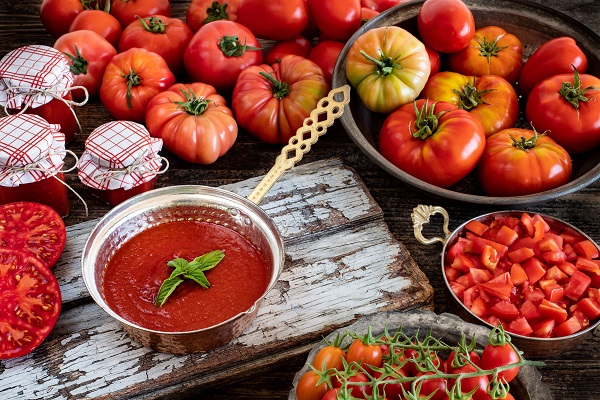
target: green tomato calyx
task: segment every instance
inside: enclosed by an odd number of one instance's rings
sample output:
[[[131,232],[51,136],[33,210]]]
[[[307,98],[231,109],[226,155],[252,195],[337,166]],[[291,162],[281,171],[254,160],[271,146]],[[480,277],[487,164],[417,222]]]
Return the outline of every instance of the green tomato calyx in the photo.
[[[422,108],[418,110],[416,102],[413,102],[415,113],[416,114],[415,125],[416,130],[414,132],[411,127],[411,135],[415,138],[424,140],[436,133],[439,123],[439,118],[447,111],[443,111],[437,114],[434,113],[436,102],[429,106],[427,100]]]
[[[263,51],[260,47],[247,46],[245,39],[243,44],[240,42],[238,36],[223,36],[219,42],[219,47],[223,53],[227,57],[240,57],[244,55],[247,50],[258,51]]]
[[[379,59],[374,58],[362,50],[360,52],[366,59],[374,63],[377,69],[376,73],[380,76],[385,76],[390,74],[396,69],[402,69],[402,66],[396,62],[396,59],[385,55],[381,49],[378,49],[379,55]]]
[[[584,88],[581,87],[581,81],[580,76],[576,67],[573,64],[574,74],[573,85],[569,82],[563,82],[559,94],[563,96],[564,99],[570,103],[577,109],[579,109],[579,101],[586,102],[591,100],[594,96],[586,97],[586,92],[593,89],[600,89],[593,86],[589,86]]]
[[[259,74],[269,81],[272,84],[271,91],[273,94],[273,96],[279,100],[281,100],[289,94],[290,90],[289,84],[285,82],[278,81],[272,74],[267,73],[263,71],[260,71]]]
[[[489,105],[483,99],[483,95],[497,89],[489,89],[478,91],[475,84],[475,79],[473,83],[469,82],[463,87],[461,91],[457,89],[454,89],[454,93],[458,95],[460,100],[458,106],[460,108],[467,111],[471,110],[477,107],[481,104]]]
[[[75,56],[71,54],[67,53],[63,53],[72,61],[72,65],[69,67],[70,71],[73,75],[77,75],[81,74],[83,75],[87,74],[87,70],[88,62],[80,53],[76,45],[74,45],[75,50],[76,54]]]
[[[212,100],[208,100],[203,97],[198,97],[191,89],[187,88],[187,90],[181,88],[181,93],[186,99],[186,101],[174,102],[178,107],[182,109],[189,114],[197,116],[203,114],[206,110]]]
[[[163,23],[161,19],[155,16],[152,16],[148,18],[144,19],[138,16],[136,16],[140,21],[144,29],[149,32],[157,34],[164,34],[167,26]]]
[[[213,1],[210,7],[206,9],[207,17],[202,23],[202,26],[210,22],[221,20],[229,20],[229,17],[226,9],[227,9],[228,4],[226,3],[221,4],[217,1]]]
[[[510,46],[498,46],[497,44],[499,40],[503,36],[499,36],[490,42],[487,37],[483,37],[483,40],[479,40],[479,46],[476,48],[480,51],[480,55],[487,58],[488,64],[490,63],[492,57],[498,57],[498,53],[502,50],[507,48]]]

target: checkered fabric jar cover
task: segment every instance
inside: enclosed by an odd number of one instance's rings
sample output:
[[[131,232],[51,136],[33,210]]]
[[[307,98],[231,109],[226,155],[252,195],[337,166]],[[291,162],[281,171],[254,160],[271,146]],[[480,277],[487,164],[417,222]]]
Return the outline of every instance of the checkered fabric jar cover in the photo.
[[[65,96],[73,83],[73,76],[69,69],[69,63],[66,57],[59,51],[51,47],[40,45],[30,45],[15,49],[6,54],[0,61],[0,105],[6,108],[19,109],[28,104],[33,108],[38,107],[49,102],[55,98]]]
[[[65,150],[65,137],[63,133],[59,132],[60,126],[48,123],[44,118],[34,114],[19,114],[0,118],[0,186],[14,187],[24,184],[40,181],[50,177],[61,171],[64,164]]]
[[[162,148],[162,139],[152,137],[143,125],[129,121],[113,121],[100,126],[93,131],[86,141],[84,151],[78,162],[78,175],[81,181],[89,187],[102,190],[130,189],[150,180],[161,172],[163,158],[157,155]]]

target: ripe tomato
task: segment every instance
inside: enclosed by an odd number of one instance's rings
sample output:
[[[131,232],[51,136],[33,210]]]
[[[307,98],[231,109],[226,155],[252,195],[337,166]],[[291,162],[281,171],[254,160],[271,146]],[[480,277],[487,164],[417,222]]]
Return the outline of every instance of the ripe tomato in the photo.
[[[112,0],[111,5],[110,12],[120,23],[124,30],[131,22],[135,21],[138,17],[142,18],[153,15],[158,15],[170,17],[171,13],[170,0]]]
[[[146,108],[151,98],[175,83],[175,78],[162,57],[157,54],[141,48],[133,48],[115,56],[108,65],[105,71],[100,89],[100,97],[102,102],[115,119],[128,120],[139,122],[144,122]]]
[[[107,12],[100,10],[84,10],[75,17],[69,27],[69,32],[72,32],[82,30],[90,30],[97,33],[108,41],[113,47],[117,48],[123,30],[118,20],[113,16]]]
[[[477,376],[460,379],[461,391],[465,394],[474,391],[471,399],[478,400],[489,400],[490,396],[487,392],[487,387],[489,383],[489,378],[485,375],[480,375]],[[453,374],[470,373],[477,372],[477,368],[469,364],[456,369],[452,369],[449,373]],[[449,387],[453,387],[456,383],[457,380],[453,378],[448,381]]]
[[[52,268],[60,258],[66,242],[66,231],[64,223],[59,214],[52,208],[42,204],[30,202],[17,202],[0,205],[0,249],[19,249],[24,251],[28,254],[37,258],[48,268]]]
[[[479,77],[486,75],[496,75],[505,79],[513,85],[516,81],[522,65],[522,44],[516,36],[508,33],[502,28],[495,26],[488,26],[483,28],[476,30],[474,36],[467,47],[460,51],[449,55],[449,64],[451,70],[465,75],[473,75]]]
[[[85,87],[90,97],[98,96],[104,72],[108,64],[117,53],[116,49],[106,40],[98,34],[90,30],[83,30],[66,33],[55,42],[54,47],[65,55],[69,60],[70,70],[74,78],[73,86],[81,86]],[[84,90],[78,89],[71,92],[74,100],[83,100],[85,97]]]
[[[204,25],[194,35],[184,52],[184,63],[186,71],[196,81],[206,83],[215,87],[218,91],[231,92],[240,73],[251,66],[260,65],[263,61],[263,55],[256,37],[248,28],[236,22],[221,20]]]
[[[217,93],[212,86],[202,83],[176,84],[153,97],[146,108],[146,125],[152,136],[162,138],[165,148],[185,161],[203,164],[209,164],[214,162],[231,148],[237,137],[238,129],[231,110],[227,107],[225,99]]]
[[[359,363],[367,372],[371,372],[371,367],[379,368],[382,364],[382,350],[379,345],[366,343],[361,339],[355,339],[351,344],[347,352],[347,359],[348,363],[355,362]]]
[[[425,48],[429,57],[430,63],[430,77],[431,77],[438,73],[440,68],[441,61],[439,53],[437,51],[426,45],[425,44]]]
[[[408,31],[396,26],[390,26],[368,30],[357,38],[349,50],[346,65],[346,74],[349,81],[356,90],[366,107],[374,112],[389,113],[404,104],[412,102],[419,94],[425,85],[430,73],[430,66],[429,57],[424,45]]]
[[[260,0],[244,0],[239,3],[236,21],[250,29],[256,37],[274,40],[285,40],[293,38],[301,34],[307,26],[309,18],[308,7],[305,0],[268,1]]]
[[[485,347],[481,356],[481,365],[483,369],[490,370],[494,368],[500,367],[519,362],[520,360],[519,356],[509,343],[504,342],[504,344],[500,345],[489,344]],[[519,366],[497,373],[500,380],[504,379],[506,382],[510,382],[515,378],[519,371]]]
[[[325,382],[318,384],[319,379],[320,379],[319,375],[312,370],[309,370],[300,378],[297,384],[296,391],[296,395],[299,400],[321,400],[325,394],[328,390],[327,384]]]
[[[539,83],[528,96],[526,107],[526,117],[537,130],[548,131],[549,136],[570,153],[580,153],[594,148],[600,144],[600,96],[600,79],[594,76],[586,74],[579,75],[576,69],[574,74],[562,74],[553,76]]]
[[[179,19],[166,17],[158,15],[154,15],[149,17],[137,19],[127,26],[124,30],[121,36],[118,47],[121,53],[135,47],[144,48],[161,56],[166,62],[171,72],[177,75],[183,72],[183,64],[184,52],[193,35],[191,30],[184,22]]]
[[[513,127],[517,120],[519,108],[517,95],[512,85],[503,78],[493,75],[489,75],[478,78],[471,76],[466,76],[455,72],[443,71],[431,77],[428,81],[420,96],[422,98],[427,98],[431,101],[445,101],[469,112],[481,123],[486,138],[501,130]]]
[[[432,379],[424,379],[420,387],[419,395],[430,400],[443,400],[447,398],[446,392],[448,383],[446,378],[434,378]],[[419,372],[414,376],[434,375],[434,372]]]
[[[332,79],[336,63],[340,53],[344,46],[344,44],[340,42],[330,41],[321,41],[312,49],[308,57],[312,61],[316,63],[322,70],[328,83],[332,85]]]
[[[55,325],[61,310],[61,295],[59,286],[52,272],[38,259],[20,250],[14,248],[6,249],[2,248],[0,252],[0,312],[2,316],[0,323],[0,359],[6,359],[18,357],[28,354],[39,346],[52,330]]]
[[[573,67],[577,68],[579,73],[585,73],[588,65],[587,57],[579,47],[573,38],[567,37],[559,37],[550,40],[541,45],[526,61],[521,70],[518,80],[519,92],[526,96],[530,93],[534,86],[540,82],[554,75],[570,73],[573,71]]]
[[[344,350],[338,346],[332,345],[328,345],[321,349],[316,355],[313,362],[313,366],[318,370],[321,371],[329,369],[334,368],[338,370],[343,370],[343,362],[346,358],[346,354]]]
[[[301,126],[312,110],[316,107],[319,100],[327,95],[329,86],[321,69],[314,62],[299,56],[289,55],[283,57],[280,63],[276,63],[271,66],[265,64],[245,69],[239,76],[232,95],[232,107],[238,124],[259,139],[269,143],[287,143]]]
[[[237,11],[240,1],[241,0],[192,0],[186,11],[186,23],[194,33],[204,25],[210,22],[221,20],[225,20],[236,21],[237,17]]]
[[[76,16],[85,9],[81,0],[43,0],[40,9],[40,18],[42,23],[45,28],[54,38],[58,38],[65,33],[67,33],[70,25]]]
[[[361,7],[362,7],[374,10],[378,12],[382,12],[397,5],[404,3],[411,0],[361,0]]]
[[[475,32],[475,27],[473,15],[467,6],[460,0],[426,0],[423,4],[419,12],[417,20],[419,34],[425,44],[440,52],[449,53],[456,52],[463,49],[468,46]]]
[[[381,154],[389,161],[410,175],[436,186],[449,187],[465,177],[475,167],[483,152],[485,145],[485,136],[479,122],[469,113],[445,102],[429,104],[424,100],[419,100],[415,103],[406,104],[387,117],[381,129],[379,147]]]
[[[371,9],[369,8],[362,7],[361,10],[361,19],[360,23],[361,27],[363,25],[371,19],[379,15],[379,12]]]
[[[268,64],[273,64],[280,61],[283,56],[292,54],[308,58],[312,48],[310,41],[303,36],[297,36],[297,37],[275,43],[268,51],[265,56],[264,62]]]
[[[321,400],[338,400],[338,395],[340,391],[340,388],[335,388],[327,391]]]
[[[361,22],[361,7],[360,0],[306,0],[310,13],[321,33],[330,40],[345,42],[360,28]]]

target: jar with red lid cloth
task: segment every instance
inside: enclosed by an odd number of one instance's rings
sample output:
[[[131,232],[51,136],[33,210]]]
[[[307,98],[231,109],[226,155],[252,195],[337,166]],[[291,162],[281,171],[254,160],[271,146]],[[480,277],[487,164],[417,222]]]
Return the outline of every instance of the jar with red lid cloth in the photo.
[[[69,214],[70,208],[68,193],[68,187],[65,181],[63,167],[65,157],[67,153],[78,159],[73,153],[65,149],[64,133],[58,131],[58,125],[48,123],[45,119],[37,115],[18,114],[0,118],[0,203],[3,204],[20,201],[28,201],[46,204],[54,209],[63,217]]]
[[[80,179],[94,195],[114,206],[136,195],[154,188],[158,175],[164,173],[168,168],[168,160],[158,155],[163,143],[161,139],[152,137],[143,125],[130,121],[113,121],[100,126],[93,131],[85,142],[85,149],[78,163],[78,175]],[[165,164],[163,169],[163,160]]]
[[[59,51],[51,47],[40,45],[31,45],[18,48],[7,53],[0,61],[0,103],[7,114],[25,113],[39,115],[50,123],[60,125],[60,131],[64,133],[67,144],[77,134],[81,133],[81,128],[74,109],[74,105],[81,106],[87,102],[87,91],[80,86],[74,87],[68,59]],[[81,102],[72,101],[71,93],[72,89],[83,89],[85,93],[85,99]]]

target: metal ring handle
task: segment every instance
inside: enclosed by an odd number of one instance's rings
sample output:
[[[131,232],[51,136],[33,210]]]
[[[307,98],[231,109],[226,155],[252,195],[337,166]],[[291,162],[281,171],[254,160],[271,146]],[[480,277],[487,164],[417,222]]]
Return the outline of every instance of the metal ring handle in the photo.
[[[414,234],[415,238],[421,243],[427,245],[432,244],[438,241],[444,244],[446,240],[450,235],[451,233],[449,229],[449,216],[447,212],[444,208],[437,206],[418,205],[418,206],[414,208],[411,214],[411,218],[413,222]],[[423,236],[422,231],[423,225],[430,222],[430,216],[438,213],[442,214],[444,218],[443,230],[445,234],[445,238],[435,237],[428,239]]]

